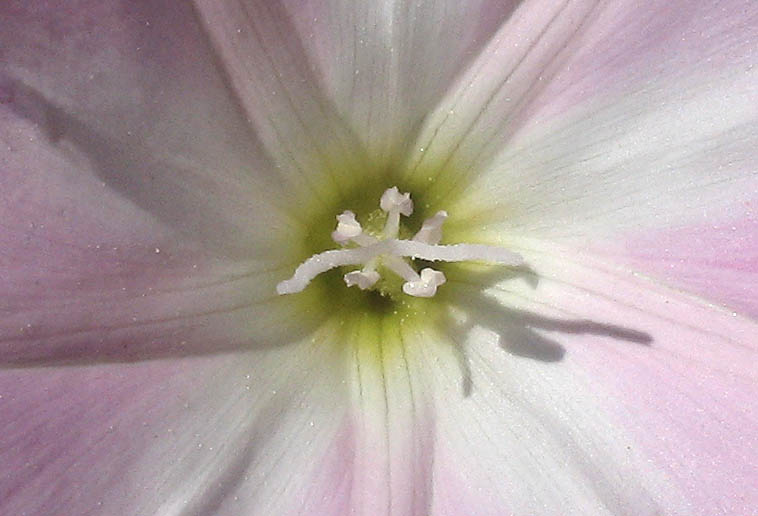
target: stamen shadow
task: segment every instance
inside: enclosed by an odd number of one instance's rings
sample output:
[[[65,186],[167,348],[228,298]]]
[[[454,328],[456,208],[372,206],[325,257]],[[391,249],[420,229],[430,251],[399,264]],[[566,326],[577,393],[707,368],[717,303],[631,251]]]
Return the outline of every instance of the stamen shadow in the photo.
[[[472,330],[477,327],[486,329],[497,335],[499,345],[504,351],[516,356],[548,363],[558,362],[564,359],[567,350],[557,339],[542,334],[539,330],[575,335],[585,334],[607,337],[635,345],[650,346],[654,338],[648,333],[631,328],[587,319],[559,319],[524,310],[509,308],[483,291],[487,288],[504,281],[515,280],[524,281],[534,289],[539,285],[539,276],[528,267],[513,268],[461,274],[462,280],[449,279],[450,284],[445,300],[468,318],[462,323],[450,314],[445,322],[446,327],[451,333],[456,355],[462,372],[462,392],[466,397],[471,394],[473,386],[472,375],[465,344]]]

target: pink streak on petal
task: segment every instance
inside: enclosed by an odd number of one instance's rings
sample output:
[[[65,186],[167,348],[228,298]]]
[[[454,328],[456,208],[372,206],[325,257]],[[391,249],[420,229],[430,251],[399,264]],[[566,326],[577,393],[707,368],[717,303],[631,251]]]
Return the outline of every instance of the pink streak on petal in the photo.
[[[331,445],[325,452],[322,458],[312,464],[314,470],[310,473],[313,478],[302,505],[293,511],[293,514],[333,515],[349,514],[351,509],[351,492],[353,487],[355,460],[355,435],[356,429],[349,419],[346,419]]]
[[[758,493],[751,486],[758,475],[755,464],[749,460],[758,445],[756,432],[755,389],[748,380],[726,376],[719,371],[702,368],[696,373],[691,365],[674,357],[654,359],[642,353],[603,353],[589,347],[583,351],[579,348],[573,350],[582,366],[588,370],[607,394],[609,402],[605,409],[616,416],[616,421],[637,438],[630,446],[647,454],[682,488],[692,506],[691,514],[704,516],[742,514],[751,507],[758,507]],[[669,410],[651,410],[651,407],[669,407]]]
[[[142,364],[100,366],[84,368],[46,369],[0,371],[0,418],[3,430],[0,434],[0,451],[3,467],[0,476],[0,514],[132,514],[134,500],[144,495],[135,491],[136,486],[124,481],[125,475],[151,442],[175,439],[172,418],[184,411],[183,404],[191,402],[192,389],[206,368],[185,362],[151,362]],[[142,488],[148,498],[154,486],[146,478]]]
[[[652,79],[671,80],[686,75],[703,79],[729,68],[739,70],[755,62],[758,34],[757,13],[754,2],[741,0],[691,2],[687,0],[657,0],[646,3],[643,10],[634,0],[608,2],[595,15],[580,38],[570,42],[565,58],[554,69],[546,70],[546,78],[553,75],[544,91],[532,101],[526,111],[518,116],[535,124],[538,119],[553,117],[584,103],[621,94],[644,87]]]
[[[446,443],[440,443],[435,451],[434,483],[435,489],[434,493],[432,514],[436,516],[500,516],[512,513],[507,510],[506,501],[489,496],[488,493],[477,490],[477,486],[461,472],[460,457],[447,453]]]
[[[699,295],[709,301],[722,304],[743,314],[758,318],[758,220],[748,211],[749,218],[731,221],[727,217],[724,222],[706,226],[691,226],[674,229],[665,229],[624,237],[620,243],[597,249],[599,253],[609,253],[617,263],[623,263],[633,270],[653,276],[674,287],[683,289]]]

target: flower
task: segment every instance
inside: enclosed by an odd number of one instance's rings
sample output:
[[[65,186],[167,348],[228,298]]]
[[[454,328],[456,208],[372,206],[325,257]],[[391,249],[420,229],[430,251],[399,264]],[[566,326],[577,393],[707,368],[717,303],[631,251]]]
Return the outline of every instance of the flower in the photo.
[[[0,5],[0,180],[4,201],[0,206],[0,363],[0,514],[394,514],[704,514],[751,514],[757,509],[756,338],[757,194],[756,5],[748,0],[631,2],[574,0],[373,2],[263,1],[72,0],[64,3],[10,0]],[[316,277],[300,294],[278,295],[275,288],[311,256],[334,248],[335,217],[350,209],[356,222],[375,232],[387,216],[376,206],[383,192],[395,186],[415,203],[412,215],[398,220],[398,235],[411,235],[439,212],[446,211],[442,244],[484,244],[519,254],[526,265],[443,264],[432,297],[409,296],[384,273],[381,289],[346,287],[343,270]]]

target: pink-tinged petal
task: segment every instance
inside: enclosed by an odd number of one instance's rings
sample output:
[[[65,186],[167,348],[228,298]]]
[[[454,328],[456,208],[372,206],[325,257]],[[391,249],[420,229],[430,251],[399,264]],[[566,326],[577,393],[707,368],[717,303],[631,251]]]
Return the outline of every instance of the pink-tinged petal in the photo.
[[[4,466],[0,479],[0,509],[6,514],[135,514],[133,505],[157,487],[152,480],[144,479],[137,485],[125,480],[135,459],[156,439],[171,444],[192,436],[183,436],[183,425],[175,426],[177,415],[191,419],[193,413],[204,408],[194,404],[192,387],[200,385],[199,375],[206,374],[208,368],[188,361],[183,363],[158,361],[135,364],[48,369],[0,370],[0,416],[4,430],[0,439],[0,452]]]
[[[0,479],[0,511],[4,514],[215,514],[301,514],[302,507],[316,508],[318,514],[341,514],[331,510],[343,501],[327,499],[335,485],[324,485],[325,475],[338,484],[345,470],[335,459],[345,452],[333,447],[346,443],[345,390],[334,367],[339,364],[328,341],[308,341],[288,349],[138,363],[0,372],[0,416],[4,430],[0,439],[0,453],[4,466]]]
[[[425,176],[455,177],[460,185],[492,169],[505,178],[518,172],[496,158],[503,150],[512,152],[529,133],[552,133],[554,123],[561,124],[572,116],[592,117],[598,109],[611,106],[633,94],[637,101],[625,112],[616,114],[617,125],[636,130],[650,109],[677,119],[682,109],[697,111],[683,103],[706,90],[721,103],[717,106],[731,116],[723,122],[733,122],[732,113],[744,104],[751,114],[751,99],[744,99],[748,89],[755,95],[753,68],[757,33],[755,3],[745,0],[700,3],[692,9],[688,2],[654,1],[641,12],[637,2],[585,1],[548,2],[535,0],[522,2],[425,123],[409,167]],[[687,122],[717,128],[718,122],[708,113]],[[642,140],[668,144],[668,133]],[[437,193],[445,196],[452,187],[446,180]],[[572,133],[581,139],[584,127],[575,127]],[[584,149],[580,141],[571,144]]]
[[[660,279],[666,283],[699,295],[708,300],[720,303],[742,314],[758,318],[758,229],[758,220],[754,211],[748,219],[732,220],[727,216],[724,223],[705,226],[693,226],[670,229],[652,230],[636,235],[632,231],[622,242],[611,242],[604,249],[597,248],[597,252],[606,253],[614,262]]]
[[[548,84],[530,104],[522,118],[534,123],[539,119],[554,117],[598,99],[622,96],[654,80],[663,79],[673,80],[687,76],[699,77],[705,81],[725,68],[751,69],[755,61],[757,32],[755,4],[749,0],[707,0],[694,4],[686,0],[656,0],[646,3],[643,10],[635,0],[622,0],[604,3],[580,38],[571,42],[571,48],[562,63],[553,70]]]
[[[351,508],[351,498],[354,474],[355,438],[355,427],[348,417],[345,421],[324,453],[311,462],[313,474],[303,498],[297,502],[292,510],[293,514],[337,515],[350,514]]]
[[[462,343],[470,378],[470,396],[462,386],[467,370],[454,360],[433,360],[439,395],[437,427],[440,443],[435,468],[453,489],[463,489],[470,507],[457,507],[465,514],[625,514],[708,515],[750,514],[758,504],[753,487],[758,476],[757,388],[758,324],[611,266],[583,252],[521,239],[510,244],[524,255],[532,270],[483,291],[481,282],[472,283],[472,273],[448,273],[451,301],[458,305],[469,334]],[[445,507],[455,507],[447,495]]]
[[[477,181],[468,186],[462,206],[469,206],[466,214],[488,211],[504,229],[565,241],[617,238],[626,233],[749,218],[756,195],[758,176],[753,168],[758,131],[754,122],[758,116],[756,73],[728,70],[721,75],[709,77],[709,81],[672,82],[634,93],[555,122],[525,132],[510,142]]]
[[[73,2],[4,2],[0,10],[0,106],[4,152],[0,160],[4,192],[11,187],[14,200],[45,204],[55,191],[46,196],[38,191],[48,183],[89,182],[117,192],[128,203],[135,204],[182,235],[184,241],[198,241],[222,255],[248,256],[261,232],[255,230],[262,218],[275,219],[269,211],[284,219],[271,200],[286,197],[275,184],[278,174],[265,156],[216,67],[215,57],[190,5],[169,2],[135,2],[78,0]],[[46,145],[71,167],[67,174],[49,155],[37,156],[37,146]],[[83,193],[77,200],[93,201]]]
[[[687,262],[680,271],[664,274],[674,287],[691,288],[733,308],[750,308],[756,296],[741,301],[731,284],[756,284],[750,264],[755,260],[758,243],[754,230],[755,204],[758,199],[758,175],[755,170],[755,150],[758,146],[758,91],[755,76],[740,70],[709,78],[710,82],[673,83],[631,94],[560,123],[546,123],[544,129],[525,132],[505,149],[479,181],[475,182],[461,201],[461,227],[493,223],[505,231],[589,247],[643,273],[662,276],[657,260],[672,256]],[[715,288],[706,289],[691,280],[693,274],[710,274]],[[490,196],[490,200],[474,207],[471,200]],[[730,248],[735,247],[744,254],[734,257]],[[736,228],[726,236],[719,228]],[[722,245],[726,239],[735,243],[731,246]]]
[[[6,151],[0,155],[0,185],[5,199],[0,208],[0,363],[15,364],[129,360],[227,351],[266,343],[268,337],[281,344],[308,330],[293,326],[291,312],[273,293],[275,274],[291,221],[269,203],[277,191],[267,187],[266,170],[247,142],[249,136],[213,67],[201,30],[186,9],[155,3],[76,3],[63,9],[20,3],[4,4],[0,38],[4,38],[0,114],[0,138]],[[92,77],[82,74],[86,68],[101,71]],[[169,19],[187,22],[175,30]],[[159,31],[163,38],[151,37],[150,30]]]
[[[514,11],[517,1],[474,0],[463,2],[453,0],[378,2],[358,2],[346,0],[285,1],[289,12],[329,96],[341,116],[349,123],[368,150],[371,160],[384,164],[396,160],[413,140],[420,124],[429,111],[433,109],[453,80],[489,41],[499,26]]]

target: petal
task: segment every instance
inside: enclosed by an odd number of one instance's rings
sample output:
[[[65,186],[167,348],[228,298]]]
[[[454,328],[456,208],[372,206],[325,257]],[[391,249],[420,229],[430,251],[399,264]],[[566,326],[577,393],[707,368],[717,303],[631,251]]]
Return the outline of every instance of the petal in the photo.
[[[305,42],[300,39],[285,8],[278,3],[259,0],[241,0],[221,3],[210,0],[197,0],[197,9],[237,97],[256,133],[274,162],[288,189],[316,200],[332,200],[336,194],[358,183],[367,167],[362,147],[342,121],[322,91],[304,49]]]
[[[482,170],[482,166],[503,144],[504,139],[515,130],[511,122],[522,106],[535,96],[542,86],[545,71],[560,63],[572,38],[580,37],[598,8],[598,2],[583,0],[568,0],[561,2],[542,0],[531,0],[520,4],[499,28],[477,57],[456,80],[434,110],[426,118],[414,146],[410,150],[405,169],[406,180],[425,186],[435,200],[450,193],[451,189]]]
[[[273,342],[283,344],[308,330],[293,323],[292,309],[274,297],[273,275],[289,244],[287,233],[293,223],[269,202],[280,188],[267,188],[266,169],[243,168],[240,164],[252,150],[249,132],[241,122],[220,79],[213,71],[212,60],[191,11],[151,3],[124,5],[82,2],[68,9],[4,3],[2,38],[10,35],[3,62],[5,96],[0,107],[0,137],[8,151],[0,155],[1,183],[6,202],[0,204],[2,273],[0,280],[0,363],[7,365],[95,361],[117,361],[223,352]],[[103,73],[89,79],[82,71],[105,59],[103,48],[112,50]],[[84,12],[101,17],[96,29],[83,31],[89,18],[78,15]],[[182,30],[168,28],[167,14],[186,22]],[[204,109],[217,109],[212,123]],[[167,37],[149,37],[152,29]],[[188,84],[178,91],[176,79]],[[145,56],[134,53],[137,44]]]
[[[530,119],[554,117],[587,103],[596,102],[598,98],[617,98],[650,81],[664,79],[672,80],[692,76],[706,80],[714,74],[718,75],[726,68],[750,69],[756,53],[754,42],[758,32],[755,25],[756,7],[748,0],[709,0],[693,5],[685,0],[666,1],[656,0],[647,3],[643,11],[635,1],[624,0],[613,2],[606,2],[589,24],[581,39],[572,42],[572,50],[528,109]]]
[[[612,2],[592,10],[553,65],[527,64],[541,55],[538,46],[500,87],[491,91],[492,101],[478,110],[474,124],[454,127],[452,119],[438,127],[430,124],[436,142],[466,132],[461,142],[452,140],[437,149],[455,149],[449,165],[436,177],[458,177],[458,190],[448,181],[436,182],[431,188],[452,215],[446,234],[472,226],[493,225],[505,231],[589,247],[634,270],[665,279],[673,287],[691,290],[747,314],[756,314],[755,262],[758,251],[755,204],[758,200],[758,176],[755,172],[758,108],[758,83],[754,67],[756,24],[748,22],[758,15],[752,2],[731,1],[714,6],[703,2],[692,13],[687,6],[655,1],[644,14],[630,2]],[[520,76],[537,77],[520,95]],[[461,110],[473,109],[479,104],[466,104],[466,90],[461,91]],[[496,46],[491,55],[502,49],[502,61],[513,53]],[[439,157],[430,144],[424,157]],[[490,83],[473,79],[472,87]]]
[[[382,2],[358,2],[334,0],[286,1],[294,23],[329,96],[342,118],[346,119],[368,151],[371,160],[385,164],[399,158],[413,140],[419,125],[457,76],[489,40],[499,26],[514,10],[516,2],[484,0],[460,2],[450,0]]]
[[[494,174],[489,174],[488,191],[502,191],[509,214],[503,218],[503,229],[564,242],[579,242],[636,270],[668,279],[672,286],[691,289],[724,304],[755,314],[755,261],[758,250],[758,238],[755,232],[755,204],[758,199],[758,175],[752,170],[758,137],[754,122],[758,114],[754,108],[756,95],[738,78],[710,84],[714,92],[692,91],[693,98],[681,101],[658,95],[628,98],[606,111],[598,110],[575,123],[570,123],[543,140],[514,146],[499,166],[519,171],[518,183],[498,186]],[[483,185],[471,188],[471,195],[484,192]],[[672,109],[656,107],[668,102]],[[719,97],[731,100],[716,104]]]
[[[755,261],[758,254],[755,204],[758,200],[758,176],[753,170],[758,133],[753,122],[758,114],[749,99],[756,96],[733,91],[746,86],[736,79],[730,83],[712,84],[714,94],[699,93],[684,103],[663,96],[629,97],[606,111],[599,110],[560,128],[553,126],[552,135],[509,146],[498,162],[456,205],[458,227],[496,225],[504,231],[586,246],[632,269],[666,279],[674,287],[688,289],[748,314],[756,314]],[[496,170],[515,170],[518,175],[498,174]],[[474,195],[484,200],[471,210]],[[675,112],[656,106],[669,102]],[[734,101],[715,105],[722,96]],[[718,123],[698,123],[708,117]],[[483,199],[499,193],[499,199]]]
[[[618,264],[623,264],[631,270],[641,271],[675,286],[697,294],[713,302],[717,302],[745,315],[758,319],[758,225],[755,211],[750,210],[745,218],[738,220],[727,217],[724,224],[694,225],[670,229],[653,230],[638,234],[629,234],[624,241],[609,242],[603,248],[596,246],[597,252],[606,254]]]
[[[435,365],[439,443],[434,476],[441,479],[438,514],[502,514],[748,514],[758,502],[752,489],[756,476],[756,364],[758,325],[647,280],[613,268],[579,251],[522,239],[512,245],[525,256],[536,276],[515,277],[487,290],[469,271],[447,274],[451,300],[465,317],[456,319],[465,331],[464,350],[470,376],[470,396],[462,386],[462,368],[453,360],[426,361]],[[512,351],[514,344],[536,348],[531,355]],[[558,355],[541,352],[549,345],[564,350]],[[438,335],[417,336],[429,345]],[[435,349],[426,345],[430,359]]]
[[[217,352],[270,343],[283,343],[308,330],[306,325],[292,323],[292,309],[274,297],[274,274],[278,266],[262,256],[277,251],[276,238],[261,238],[255,247],[243,246],[247,259],[234,261],[224,256],[240,244],[227,232],[228,245],[223,250],[205,238],[185,238],[185,233],[132,202],[119,191],[104,185],[89,162],[66,144],[52,144],[39,128],[5,110],[0,113],[0,134],[12,150],[3,156],[2,182],[7,201],[0,206],[3,271],[0,280],[0,364],[75,362],[86,360],[135,360],[151,357]],[[142,172],[153,173],[146,168],[118,168],[125,177]],[[205,192],[208,200],[224,203]],[[258,233],[247,228],[248,238]],[[193,206],[185,205],[188,214]]]
[[[509,143],[481,179],[470,186],[465,196],[471,211],[499,207],[508,213],[502,225],[525,233],[568,241],[591,237],[617,237],[619,232],[638,232],[698,223],[705,224],[745,218],[751,213],[758,178],[752,170],[755,144],[758,137],[754,122],[757,116],[755,76],[741,70],[737,73],[726,73],[707,82],[660,85],[661,89],[633,93],[558,124],[544,124]],[[476,195],[478,205],[471,204]]]
[[[336,514],[341,500],[328,497],[346,472],[337,459],[346,451],[333,448],[336,443],[348,443],[344,416],[345,396],[333,367],[340,365],[327,341],[307,342],[282,350],[187,358],[179,360],[64,368],[0,371],[1,417],[4,431],[0,437],[0,457],[6,467],[0,477],[0,509],[7,514],[233,514],[300,514],[301,507],[311,507],[319,514]]]
[[[400,325],[395,321],[382,323],[369,316],[357,321],[354,326],[346,328],[345,338],[349,338],[350,358],[348,376],[351,390],[350,413],[355,431],[353,470],[353,482],[350,501],[352,514],[369,516],[378,514],[420,516],[428,515],[432,500],[432,466],[434,458],[435,434],[434,414],[430,393],[419,372],[418,353],[404,341]]]
[[[637,100],[604,124],[620,130],[637,129],[653,108],[679,120],[690,113],[697,130],[721,128],[710,113],[726,107],[728,116],[721,127],[733,125],[739,107],[748,104],[743,120],[755,111],[745,96],[756,88],[750,88],[755,49],[756,25],[749,21],[756,16],[754,5],[747,0],[699,3],[695,11],[688,3],[654,1],[641,13],[635,1],[595,2],[578,0],[555,3],[534,0],[522,3],[428,119],[410,161],[409,172],[427,176],[456,175],[460,183],[494,169],[509,177],[519,173],[494,158],[503,151],[514,152],[512,140],[536,139],[536,134],[551,135],[555,128],[573,117],[592,118],[599,107],[607,110],[634,93]],[[721,104],[706,107],[705,118],[697,118],[698,113],[681,112],[682,102],[708,100],[695,94],[716,96]],[[668,131],[654,139],[656,144],[667,143]],[[571,135],[584,139],[580,127],[575,127]],[[629,142],[639,145],[646,140],[628,138]]]
[[[296,305],[284,303],[273,291],[275,282],[269,272],[245,265],[209,262],[201,257],[194,261],[187,261],[173,254],[174,249],[166,247],[158,254],[151,250],[126,246],[123,250],[72,247],[57,267],[24,269],[22,264],[6,272],[2,288],[0,328],[0,366],[15,366],[78,364],[105,362],[129,362],[151,359],[222,353],[244,349],[283,346],[310,331],[317,318],[299,315]],[[49,249],[43,239],[42,245],[26,247],[31,252]]]
[[[182,233],[186,240],[199,241],[220,254],[249,257],[259,219],[274,219],[265,212],[277,213],[274,203],[283,197],[273,166],[268,162],[215,67],[214,57],[190,7],[169,2],[95,2],[83,0],[57,7],[49,3],[5,2],[2,7],[0,34],[3,55],[0,77],[3,141],[10,151],[2,156],[3,180],[15,190],[43,188],[51,175],[58,177],[60,165],[46,156],[37,156],[36,146],[47,145],[75,169],[86,169],[88,179],[118,193],[127,202],[138,206],[163,223]],[[36,171],[28,178],[29,168]]]

